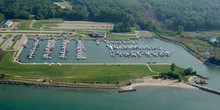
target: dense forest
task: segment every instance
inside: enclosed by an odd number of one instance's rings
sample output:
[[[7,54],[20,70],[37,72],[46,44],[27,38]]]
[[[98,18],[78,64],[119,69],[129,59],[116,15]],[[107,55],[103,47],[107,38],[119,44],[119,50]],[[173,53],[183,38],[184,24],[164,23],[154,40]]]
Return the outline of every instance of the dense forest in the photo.
[[[116,24],[114,30],[116,32],[123,32],[130,31],[130,27],[138,24],[142,29],[151,30],[164,29],[177,30],[180,26],[184,28],[185,31],[210,30],[220,30],[220,0],[68,0],[72,6],[72,10],[67,8],[63,9],[53,3],[53,2],[58,1],[64,1],[62,0],[0,0],[0,23],[4,19],[30,19],[30,15],[35,15],[35,19],[59,18],[63,18],[67,20],[82,20],[99,21],[112,22]]]
[[[140,2],[140,6],[144,7],[147,15],[157,19],[158,21],[162,23],[161,28],[169,29],[173,30],[177,30],[179,26],[183,26],[186,31],[208,30],[219,30],[220,28],[220,0],[137,0]]]

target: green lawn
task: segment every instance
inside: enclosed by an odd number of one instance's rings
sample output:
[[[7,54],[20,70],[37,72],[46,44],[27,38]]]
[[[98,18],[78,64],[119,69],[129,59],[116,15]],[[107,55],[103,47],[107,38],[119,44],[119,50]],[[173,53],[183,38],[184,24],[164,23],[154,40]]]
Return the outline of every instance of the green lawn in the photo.
[[[35,22],[34,23],[32,27],[38,29],[40,29],[44,24],[45,26],[46,29],[52,27],[57,27],[58,25],[56,24],[61,23],[65,22],[62,20],[64,19],[57,18],[53,18],[55,19],[50,19],[38,20]]]
[[[132,35],[121,35],[110,33],[106,33],[106,37],[109,38],[136,38],[136,36]]]
[[[171,69],[170,66],[171,65],[166,64],[168,65],[164,64],[166,65],[155,65],[153,64],[148,66],[153,70],[151,71],[162,73],[166,73],[172,70],[169,69]],[[183,68],[177,67],[176,66],[175,72],[179,72],[179,71],[183,70]]]
[[[31,25],[31,20],[23,20],[21,25],[20,25],[18,29],[21,30],[33,30],[29,28],[30,23]]]
[[[81,82],[88,82],[115,83],[128,80],[130,79],[143,77],[146,76],[151,76],[157,74],[155,73],[150,72],[146,65],[119,65],[121,66],[115,65],[61,65],[63,66],[55,65],[50,66],[48,65],[23,65],[11,62],[11,59],[13,55],[13,52],[9,52],[2,60],[0,63],[0,73],[5,73],[6,75],[6,79],[20,80],[24,80],[37,81],[37,79],[44,79],[56,81],[61,81],[74,82],[72,81]],[[166,68],[168,66],[159,65],[158,69],[162,68]]]

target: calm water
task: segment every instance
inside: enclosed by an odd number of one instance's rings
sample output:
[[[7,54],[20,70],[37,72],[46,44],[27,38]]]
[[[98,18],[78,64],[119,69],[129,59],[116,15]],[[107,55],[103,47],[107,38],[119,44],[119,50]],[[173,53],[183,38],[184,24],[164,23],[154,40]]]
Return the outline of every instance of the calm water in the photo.
[[[6,110],[10,109],[19,110],[46,110],[50,109],[57,110],[73,110],[71,109],[80,110],[117,110],[115,109],[122,110],[155,110],[219,110],[220,106],[219,104],[220,100],[220,96],[210,93],[205,92],[198,90],[194,90],[177,88],[155,87],[138,87],[136,92],[120,93],[116,90],[105,90],[83,89],[57,88],[41,88],[7,85],[0,85],[0,106],[1,110]]]
[[[210,93],[199,90],[187,89],[176,88],[156,87],[138,87],[136,92],[126,93],[118,93],[117,90],[105,90],[83,89],[55,88],[40,88],[20,86],[6,85],[0,85],[0,110],[7,109],[66,109],[110,109],[108,110],[117,109],[134,109],[138,110],[142,109],[157,110],[201,110],[219,110],[220,108],[219,101],[220,103],[220,96]],[[180,47],[176,45],[158,40],[155,39],[151,40],[139,40],[139,45],[160,45],[163,51],[170,51],[175,50],[175,53],[170,55],[172,57],[158,58],[153,57],[149,58],[145,57],[135,58],[124,58],[116,57],[116,63],[143,63],[153,61],[164,63],[170,63],[175,62],[178,66],[186,68],[190,67],[197,71],[200,74],[210,77],[209,82],[206,86],[220,90],[220,71],[206,67],[206,66],[196,61],[193,57]],[[96,41],[86,41],[86,44],[88,59],[83,61],[75,60],[75,54],[74,50],[75,46],[74,41],[71,42],[73,46],[71,46],[69,58],[68,60],[64,60],[58,59],[58,55],[54,54],[53,59],[49,60],[41,60],[44,48],[47,42],[45,40],[41,45],[43,48],[40,49],[35,59],[29,60],[25,58],[28,52],[31,47],[29,46],[22,52],[19,58],[24,62],[59,62],[82,63],[115,63],[115,58],[110,57],[108,52],[103,41],[100,45],[96,45]],[[54,52],[59,52],[61,41],[57,41],[56,48]],[[32,45],[33,41],[28,41],[28,45]]]

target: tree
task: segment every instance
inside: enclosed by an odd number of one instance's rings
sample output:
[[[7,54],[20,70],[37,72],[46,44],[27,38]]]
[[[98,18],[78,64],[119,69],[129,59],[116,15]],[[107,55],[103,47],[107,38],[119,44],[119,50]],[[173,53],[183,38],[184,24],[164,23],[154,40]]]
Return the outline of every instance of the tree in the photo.
[[[2,73],[0,78],[3,79],[4,79],[6,75],[3,73]]]
[[[178,26],[178,33],[180,36],[183,32],[184,31],[183,26]]]
[[[187,76],[188,75],[192,75],[193,73],[193,69],[192,68],[188,68],[184,70],[185,75]]]
[[[175,71],[176,67],[176,66],[173,62],[171,65],[171,71]]]

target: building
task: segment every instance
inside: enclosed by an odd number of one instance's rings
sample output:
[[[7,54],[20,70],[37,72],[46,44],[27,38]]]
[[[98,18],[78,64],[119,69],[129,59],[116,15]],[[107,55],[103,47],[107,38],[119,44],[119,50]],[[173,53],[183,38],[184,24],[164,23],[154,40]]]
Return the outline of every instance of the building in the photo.
[[[1,24],[1,27],[4,28],[8,28],[14,23],[10,20],[6,20],[5,22]]]
[[[105,33],[103,32],[92,32],[88,35],[90,35],[90,37],[95,37],[104,38],[105,37]]]

